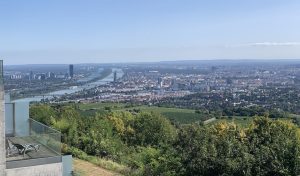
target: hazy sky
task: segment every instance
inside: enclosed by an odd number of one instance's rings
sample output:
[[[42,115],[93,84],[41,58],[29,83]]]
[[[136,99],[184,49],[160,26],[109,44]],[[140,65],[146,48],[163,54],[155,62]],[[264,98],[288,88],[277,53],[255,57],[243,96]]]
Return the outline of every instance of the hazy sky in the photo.
[[[0,0],[0,58],[5,60],[6,64],[57,63],[121,62],[199,59],[300,59],[300,0],[294,0]]]

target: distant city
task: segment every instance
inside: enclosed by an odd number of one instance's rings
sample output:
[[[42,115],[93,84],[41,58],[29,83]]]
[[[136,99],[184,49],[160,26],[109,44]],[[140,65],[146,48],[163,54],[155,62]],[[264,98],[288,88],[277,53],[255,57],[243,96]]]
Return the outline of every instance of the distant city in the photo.
[[[74,65],[72,64],[71,63],[65,73],[63,71],[59,72],[50,72],[52,71],[47,72],[43,72],[39,71],[35,72],[33,71],[29,71],[28,73],[20,71],[10,71],[5,73],[4,76],[6,80],[26,80],[26,79],[30,81],[35,80],[41,80],[43,81],[47,79],[49,80],[58,79],[73,79],[74,75]]]
[[[195,95],[199,96],[197,102],[194,102],[188,106],[197,109],[204,107],[208,108],[214,101],[214,99],[218,99],[220,106],[233,107],[246,107],[259,105],[265,108],[273,108],[286,109],[298,111],[300,104],[295,97],[300,97],[300,61],[248,61],[244,63],[236,61],[206,61],[168,62],[141,64],[142,63],[94,65],[96,64],[74,65],[36,65],[32,67],[28,66],[7,66],[5,70],[5,88],[15,99],[32,97],[37,96],[44,96],[43,101],[52,102],[63,102],[67,101],[84,102],[128,102],[152,105],[169,104],[178,107],[185,107],[183,99]],[[271,95],[276,93],[276,100],[271,101]],[[286,100],[278,103],[277,99],[282,99]],[[178,100],[170,100],[170,98],[178,98]],[[78,87],[83,86],[80,90]],[[106,80],[101,82],[102,79]],[[60,92],[62,90],[68,90]]]

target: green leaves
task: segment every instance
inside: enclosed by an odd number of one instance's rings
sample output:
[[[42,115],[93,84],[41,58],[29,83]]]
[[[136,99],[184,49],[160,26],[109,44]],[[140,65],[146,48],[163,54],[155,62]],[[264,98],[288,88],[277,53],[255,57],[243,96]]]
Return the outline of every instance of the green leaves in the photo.
[[[299,136],[297,133],[297,129],[294,125],[287,121],[271,120],[267,118],[256,118],[248,129],[241,129],[234,124],[225,122],[217,124],[211,127],[202,127],[195,125],[186,126],[179,131],[178,138],[174,146],[182,159],[183,166],[186,170],[184,175],[271,175],[299,175],[299,159],[300,155],[299,150]]]
[[[164,117],[159,113],[139,112],[132,113],[123,111],[108,112],[104,114],[96,114],[92,116],[84,116],[80,115],[80,110],[76,109],[72,106],[57,106],[51,107],[47,105],[36,105],[31,107],[31,116],[40,121],[54,127],[62,132],[63,136],[62,141],[69,146],[73,147],[71,151],[74,155],[83,158],[88,157],[88,155],[99,156],[103,151],[107,152],[109,158],[131,167],[130,175],[157,175],[168,176],[177,175],[229,176],[274,176],[286,176],[290,175],[295,176],[300,174],[300,130],[289,121],[279,120],[274,120],[264,117],[256,117],[250,125],[241,127],[233,123],[222,122],[211,126],[202,126],[198,124],[178,125],[175,127]]]
[[[138,114],[132,125],[133,130],[135,131],[134,138],[130,141],[131,145],[152,146],[157,146],[161,143],[167,143],[175,139],[176,133],[175,127],[171,125],[170,121],[163,117],[159,114],[153,113],[147,113],[141,112],[143,113]]]
[[[259,175],[279,174],[280,175],[295,175],[299,174],[299,147],[300,149],[299,141],[297,133],[297,129],[294,125],[287,121],[271,120],[267,118],[256,118],[253,122],[247,133],[248,133],[249,147],[250,153],[257,159],[253,167],[253,172]]]

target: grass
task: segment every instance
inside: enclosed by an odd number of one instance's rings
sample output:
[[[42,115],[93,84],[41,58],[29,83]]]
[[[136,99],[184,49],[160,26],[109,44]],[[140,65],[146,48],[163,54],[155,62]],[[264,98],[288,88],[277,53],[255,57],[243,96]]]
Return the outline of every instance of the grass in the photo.
[[[184,124],[196,122],[201,121],[208,117],[209,116],[203,113],[195,113],[195,111],[190,109],[168,108],[164,107],[150,106],[141,105],[143,106],[136,106],[130,107],[127,105],[123,103],[90,103],[88,104],[81,104],[80,103],[79,108],[81,111],[82,115],[90,116],[95,114],[96,112],[99,113],[105,113],[109,112],[105,110],[106,107],[110,107],[111,111],[127,111],[137,109],[141,111],[148,112],[156,112],[161,114],[171,120],[180,123]]]
[[[198,114],[193,110],[188,109],[170,108],[161,107],[153,106],[138,106],[140,107],[136,107],[127,109],[127,110],[132,109],[140,109],[141,111],[150,112],[156,112],[161,114],[167,118],[173,121],[175,121],[184,124],[200,121],[204,119],[206,115],[202,114]]]
[[[79,106],[80,110],[104,110],[105,108],[106,107],[110,107],[114,110],[122,109],[125,108],[126,104],[120,103],[83,103],[85,104],[80,104]]]
[[[215,121],[209,124],[211,125],[221,122],[233,122],[238,125],[239,125],[244,128],[248,127],[251,122],[253,121],[254,117],[242,116],[234,116],[230,118],[228,117],[224,117],[220,119],[218,119]],[[290,118],[280,118],[278,119],[273,119],[276,120],[287,121],[292,122],[292,119]]]
[[[73,156],[79,159],[84,160],[86,161],[102,168],[105,169],[118,173],[122,174],[126,174],[130,172],[130,168],[124,165],[122,165],[111,160],[105,159],[100,158],[100,157],[88,155],[84,152],[81,150],[74,147],[69,147],[68,150]]]
[[[105,114],[108,112],[104,110],[96,110],[92,109],[90,110],[81,110],[80,113],[81,115],[86,117],[89,116],[93,116],[97,113],[101,114]]]
[[[236,123],[236,124],[241,126],[242,127],[246,127],[252,122],[253,118],[254,117],[240,116],[235,116],[230,118],[228,117],[224,117],[220,119],[218,119],[215,121],[209,124],[211,124],[211,125],[221,122],[230,122],[228,123],[232,122]]]
[[[78,159],[74,159],[73,161],[74,165],[75,175],[82,176],[92,176],[96,175],[111,176],[120,176],[121,174],[105,169],[94,164],[90,162]]]
[[[172,108],[152,106],[141,105],[137,105],[133,106],[123,103],[90,103],[86,104],[80,104],[79,107],[80,111],[81,109],[81,114],[85,116],[92,116],[96,113],[104,114],[110,112],[104,109],[108,107],[109,107],[111,111],[122,111],[139,110],[145,112],[156,112],[161,114],[172,121],[175,121],[181,124],[188,124],[190,123],[202,121],[214,117],[211,115],[209,115],[202,112],[198,113],[195,113],[195,110],[189,109]],[[230,117],[224,116],[221,118],[216,120],[216,121],[209,123],[210,125],[215,124],[219,122],[225,121],[228,122],[234,122],[242,127],[245,127],[249,125],[253,119],[253,117],[243,116],[236,116]],[[300,118],[300,116],[298,115],[291,114],[291,117],[295,117]],[[285,119],[280,119],[283,120]]]
[[[89,162],[106,169],[120,173],[125,174],[129,172],[129,168],[127,168],[127,167],[117,163],[110,160],[102,159],[98,157],[90,156],[89,155],[88,160]]]
[[[183,124],[191,123],[201,121],[205,119],[205,115],[201,114],[192,113],[184,112],[162,112],[164,113],[160,113],[171,120],[173,120]]]
[[[202,121],[212,117],[214,116],[210,115],[201,112],[199,113],[195,113],[195,110],[189,109],[171,108],[152,106],[141,105],[129,106],[128,104],[122,103],[89,103],[87,104],[80,104],[79,107],[80,111],[81,109],[81,114],[87,116],[91,116],[97,113],[104,114],[102,113],[106,113],[110,112],[104,109],[107,107],[110,107],[111,111],[123,111],[138,110],[146,112],[156,112],[161,114],[172,121],[175,121],[182,124],[188,124],[190,123]],[[225,116],[220,119],[219,119],[209,124],[216,124],[216,123],[224,121],[229,122],[234,122],[242,127],[245,127],[249,125],[253,119],[253,117],[243,116],[237,116],[229,117]],[[300,116],[292,114],[291,117],[295,117],[300,118]],[[286,119],[281,119],[281,120],[285,120]]]
[[[120,110],[125,108],[126,104],[110,103],[88,103],[86,104],[80,104],[79,107],[81,115],[86,116],[94,116],[96,112],[97,113],[102,114],[108,113],[108,111],[104,109],[107,107],[110,107],[112,111]]]

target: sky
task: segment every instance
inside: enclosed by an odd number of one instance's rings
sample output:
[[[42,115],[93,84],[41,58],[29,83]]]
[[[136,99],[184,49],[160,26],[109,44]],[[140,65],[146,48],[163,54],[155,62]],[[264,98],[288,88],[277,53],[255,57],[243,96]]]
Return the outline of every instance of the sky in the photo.
[[[95,63],[144,62],[178,60],[242,59],[300,59],[300,0],[294,0],[25,0],[0,0],[0,57],[6,65],[25,64]]]

